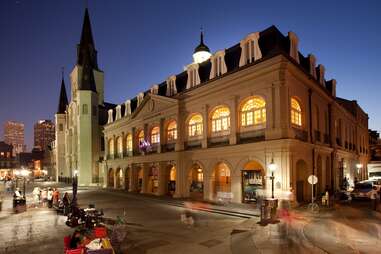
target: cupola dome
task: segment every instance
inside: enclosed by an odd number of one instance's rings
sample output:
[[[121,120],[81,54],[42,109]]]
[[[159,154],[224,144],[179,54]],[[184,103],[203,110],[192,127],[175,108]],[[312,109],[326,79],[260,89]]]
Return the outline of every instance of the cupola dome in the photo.
[[[211,55],[210,50],[204,43],[203,36],[204,38],[203,31],[201,31],[200,38],[200,44],[195,48],[193,56],[194,63],[200,63],[205,61],[209,59]]]

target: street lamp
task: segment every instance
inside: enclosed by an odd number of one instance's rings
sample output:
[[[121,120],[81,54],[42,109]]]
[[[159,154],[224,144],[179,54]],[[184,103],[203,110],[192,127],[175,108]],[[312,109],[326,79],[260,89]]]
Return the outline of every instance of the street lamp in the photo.
[[[270,178],[272,182],[272,199],[274,199],[274,171],[276,171],[277,167],[277,166],[274,162],[273,158],[272,157],[271,162],[268,166],[268,167],[271,172],[271,176]]]
[[[23,196],[25,200],[25,193],[26,189],[25,184],[26,178],[29,174],[29,171],[25,169],[22,169],[20,173],[23,177]]]
[[[77,204],[77,197],[78,181],[78,170],[76,169],[74,170],[73,171],[73,180],[72,184],[73,190],[72,206],[76,206]]]

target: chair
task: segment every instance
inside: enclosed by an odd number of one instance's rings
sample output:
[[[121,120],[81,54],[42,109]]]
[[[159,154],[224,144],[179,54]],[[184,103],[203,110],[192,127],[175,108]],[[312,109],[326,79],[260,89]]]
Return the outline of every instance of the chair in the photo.
[[[95,227],[93,231],[94,237],[97,238],[103,238],[107,237],[107,229],[104,227]]]
[[[78,248],[76,249],[66,250],[65,254],[82,254],[84,253],[84,249],[82,248]]]
[[[65,236],[64,239],[64,249],[65,251],[69,249],[70,249],[70,247],[71,237],[69,236]]]

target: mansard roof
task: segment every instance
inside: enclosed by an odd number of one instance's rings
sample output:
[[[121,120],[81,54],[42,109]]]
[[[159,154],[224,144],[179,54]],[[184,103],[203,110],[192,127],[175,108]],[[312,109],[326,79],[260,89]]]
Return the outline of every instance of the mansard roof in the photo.
[[[251,63],[241,66],[239,66],[242,48],[239,42],[229,48],[225,49],[225,54],[224,58],[227,68],[227,72],[224,74],[214,78],[212,80],[217,79],[230,74],[239,70],[271,58],[280,54],[285,56],[296,65],[300,67],[302,71],[306,73],[306,75],[311,75],[311,64],[308,56],[306,57],[298,51],[299,63],[290,56],[291,39],[289,35],[285,36],[273,25],[264,30],[259,33],[258,43],[262,56],[261,58]],[[200,84],[187,90],[195,89],[209,82],[212,79],[209,79],[212,65],[210,59],[209,59],[199,64],[198,70],[200,78]],[[188,75],[186,70],[176,75],[176,85],[177,93],[182,93],[186,91],[187,77]],[[334,95],[333,91],[335,88],[332,81],[324,81],[324,86],[322,86],[327,94]],[[166,96],[167,85],[166,81],[159,83],[158,95],[162,96]],[[133,113],[137,105],[137,99],[135,96],[131,101],[131,110]],[[318,82],[319,82],[319,76],[315,77],[310,76]],[[145,95],[151,91],[148,90],[144,92]]]
[[[58,108],[57,113],[58,114],[65,114],[66,108],[68,104],[68,102],[66,90],[64,80],[62,77],[61,86],[59,100]]]

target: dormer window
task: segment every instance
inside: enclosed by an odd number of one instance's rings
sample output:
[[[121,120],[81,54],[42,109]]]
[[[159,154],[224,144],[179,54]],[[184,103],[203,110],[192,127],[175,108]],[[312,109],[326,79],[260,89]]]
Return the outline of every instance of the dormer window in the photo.
[[[310,75],[312,75],[315,79],[317,78],[316,73],[316,68],[315,70],[316,66],[315,68],[316,64],[316,59],[314,55],[310,54],[308,55],[310,67]]]
[[[109,124],[113,122],[113,111],[114,110],[110,109],[108,111],[108,119],[107,124]]]
[[[187,89],[197,86],[199,83],[200,85],[200,79],[198,71],[199,65],[197,64],[190,64],[189,66],[188,64],[187,71],[188,76],[187,83]]]
[[[121,105],[117,105],[116,110],[116,116],[115,120],[117,120],[121,119]]]
[[[150,92],[152,94],[157,95],[158,93],[159,86],[157,85],[155,85],[151,87]]]
[[[211,58],[212,67],[211,70],[210,75],[210,79],[212,79],[221,75],[227,72],[227,69],[224,56],[225,56],[225,50],[223,50],[216,52]]]
[[[297,62],[299,63],[299,55],[298,46],[299,40],[296,34],[295,33],[290,31],[289,33],[288,31],[288,35],[290,42],[290,51],[289,53],[292,58]]]
[[[137,97],[137,102],[138,106],[141,104],[144,98],[144,93],[139,93]]]
[[[131,115],[131,101],[129,100],[128,99],[125,103],[125,115],[123,116],[127,116]]]
[[[319,73],[319,83],[324,86],[325,84],[325,67],[321,64],[320,63],[318,67]]]
[[[258,43],[259,37],[259,32],[255,33],[250,34],[240,42],[241,52],[240,62],[239,65],[240,67],[253,62],[263,57]]]
[[[169,77],[166,82],[167,84],[167,90],[166,95],[168,96],[172,96],[176,94],[177,94],[176,81],[176,77],[175,75],[170,77]]]

